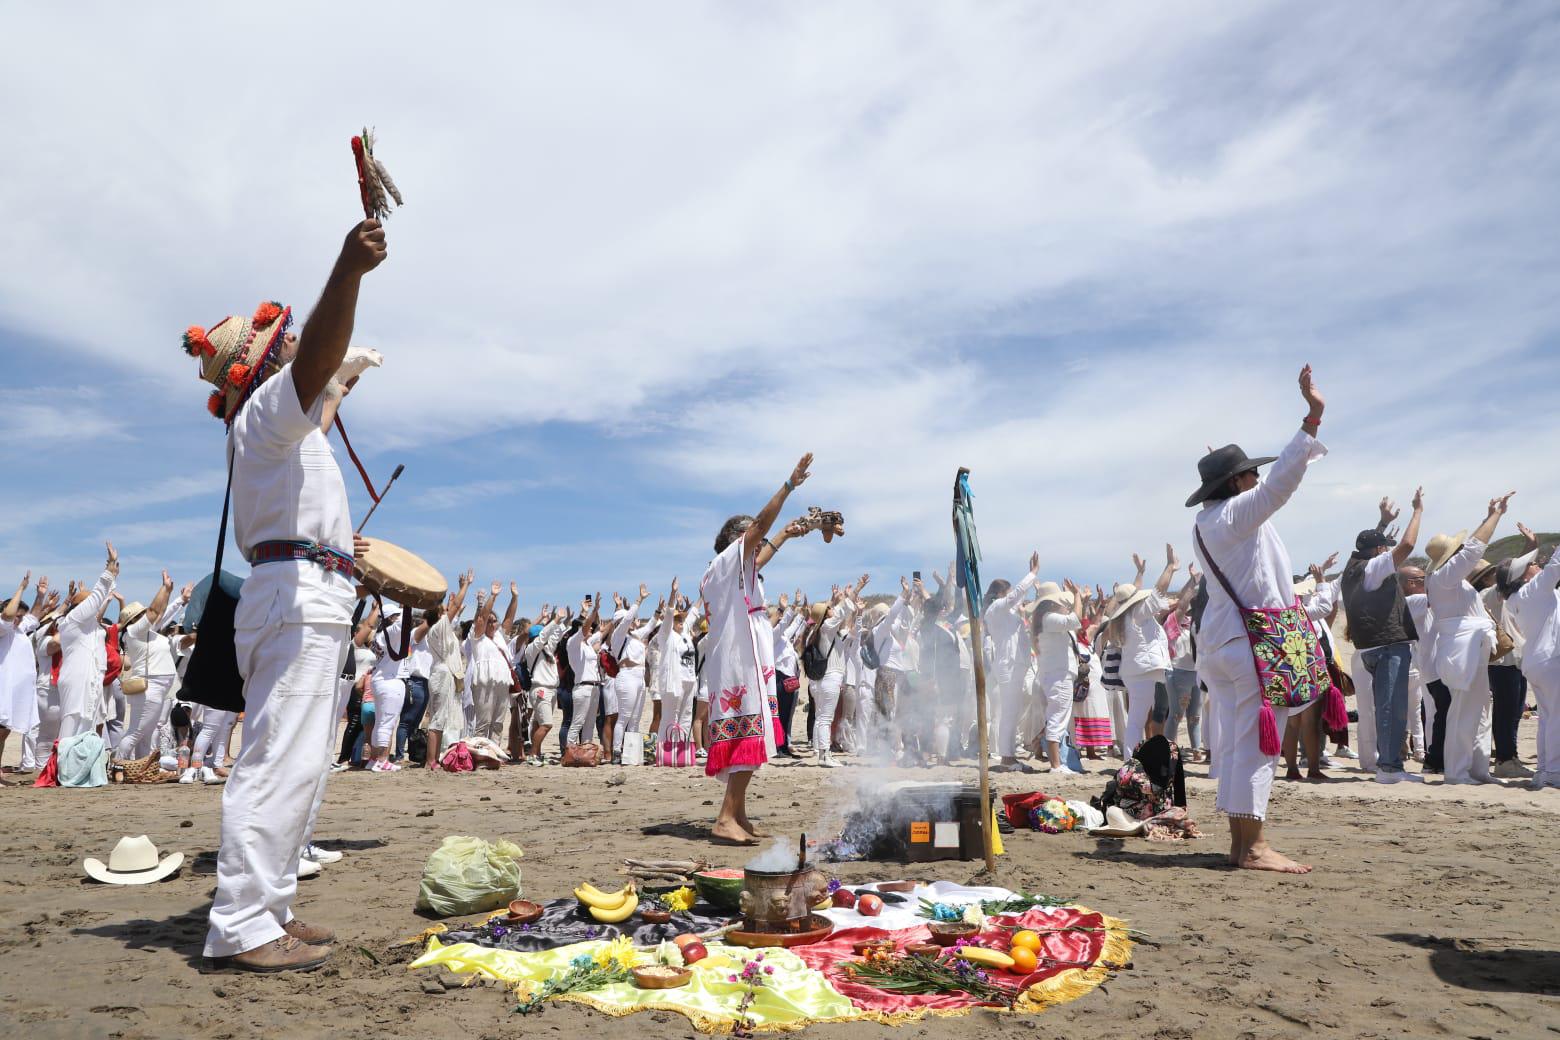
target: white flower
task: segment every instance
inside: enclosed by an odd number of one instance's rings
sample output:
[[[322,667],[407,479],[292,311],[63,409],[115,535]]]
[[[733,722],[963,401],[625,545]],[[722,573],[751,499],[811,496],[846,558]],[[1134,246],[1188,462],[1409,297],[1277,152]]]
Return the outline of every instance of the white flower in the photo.
[[[983,929],[987,926],[988,918],[978,903],[971,904],[965,908],[962,918],[964,922]]]

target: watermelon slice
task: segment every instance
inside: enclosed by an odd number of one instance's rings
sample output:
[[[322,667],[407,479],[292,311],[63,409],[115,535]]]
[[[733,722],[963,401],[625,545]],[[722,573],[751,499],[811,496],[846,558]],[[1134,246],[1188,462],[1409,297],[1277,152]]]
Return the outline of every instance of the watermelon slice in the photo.
[[[712,905],[723,909],[738,910],[745,879],[744,870],[737,868],[717,868],[698,872],[692,875],[695,886],[704,900]]]

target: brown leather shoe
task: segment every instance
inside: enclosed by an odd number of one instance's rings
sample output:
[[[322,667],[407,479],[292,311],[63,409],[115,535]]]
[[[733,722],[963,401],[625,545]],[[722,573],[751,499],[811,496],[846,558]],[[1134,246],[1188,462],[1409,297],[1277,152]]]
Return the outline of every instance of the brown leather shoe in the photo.
[[[283,926],[287,935],[306,944],[317,946],[330,944],[334,940],[335,936],[333,932],[325,928],[306,924],[295,918]]]
[[[202,969],[208,972],[239,971],[262,973],[275,973],[289,971],[311,971],[325,964],[332,952],[329,947],[311,946],[288,934],[256,948],[233,956],[206,959]]]

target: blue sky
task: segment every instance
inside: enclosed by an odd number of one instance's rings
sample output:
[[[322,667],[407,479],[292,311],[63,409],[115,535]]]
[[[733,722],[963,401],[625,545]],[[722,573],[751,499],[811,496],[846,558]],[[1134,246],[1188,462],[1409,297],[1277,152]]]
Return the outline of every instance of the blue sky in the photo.
[[[1515,515],[1539,528],[1560,525],[1560,466],[1554,460],[1560,147],[1560,18],[1549,5],[1109,4],[468,5],[457,20],[423,5],[278,5],[243,11],[196,5],[3,8],[19,45],[0,69],[6,159],[0,169],[0,420],[12,496],[0,523],[0,578],[91,576],[107,535],[123,550],[126,593],[145,599],[162,565],[185,581],[209,561],[221,493],[221,436],[178,334],[277,297],[306,314],[357,208],[346,138],[368,121],[408,203],[389,223],[391,259],[365,283],[356,338],[387,355],[347,404],[348,425],[378,481],[403,462],[407,472],[369,527],[441,567],[521,583],[526,605],[699,575],[724,515],[756,509],[804,450],[817,453],[815,476],[794,502],[844,509],[851,532],[842,543],[789,548],[771,578],[817,592],[869,569],[879,586],[949,558],[948,495],[955,467],[971,465],[988,573],[1014,575],[1035,548],[1049,578],[1126,579],[1130,554],[1186,545],[1195,459],[1210,442],[1275,453],[1302,414],[1294,374],[1310,360],[1331,403],[1322,434],[1332,450],[1278,522],[1298,564],[1347,546],[1384,493],[1404,500],[1423,481],[1432,529],[1472,526],[1490,496],[1516,487]]]

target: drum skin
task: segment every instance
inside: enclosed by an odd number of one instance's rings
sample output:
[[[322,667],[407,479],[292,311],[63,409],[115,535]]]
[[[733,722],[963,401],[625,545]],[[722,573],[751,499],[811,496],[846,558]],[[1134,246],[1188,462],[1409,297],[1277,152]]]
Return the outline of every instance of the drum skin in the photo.
[[[436,609],[444,606],[448,588],[446,579],[427,562],[404,548],[384,540],[365,538],[366,547],[360,551],[355,562],[359,579],[370,591],[404,606],[417,610]]]

